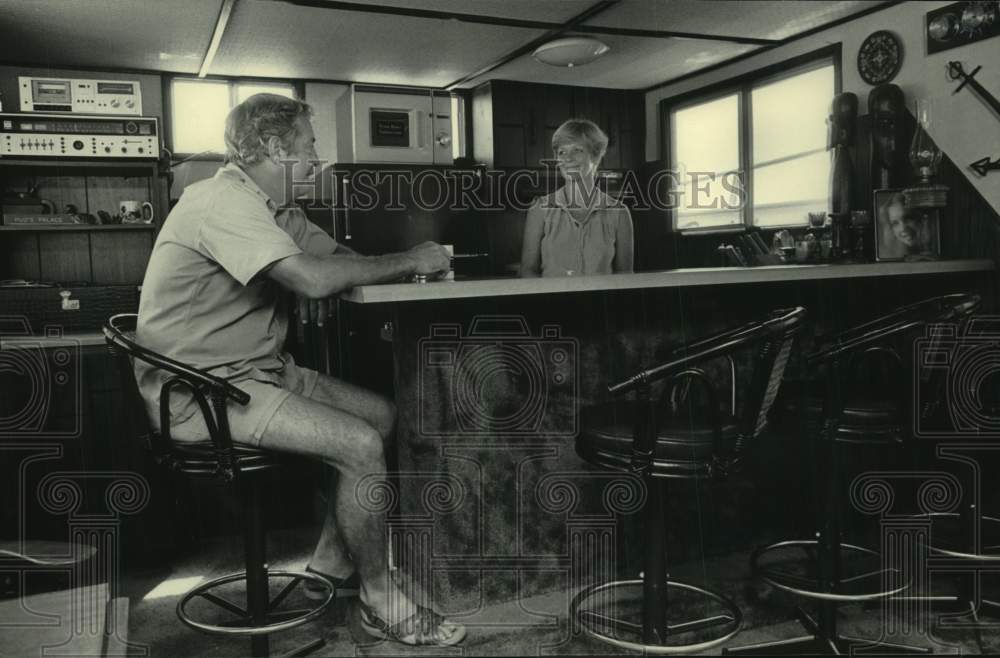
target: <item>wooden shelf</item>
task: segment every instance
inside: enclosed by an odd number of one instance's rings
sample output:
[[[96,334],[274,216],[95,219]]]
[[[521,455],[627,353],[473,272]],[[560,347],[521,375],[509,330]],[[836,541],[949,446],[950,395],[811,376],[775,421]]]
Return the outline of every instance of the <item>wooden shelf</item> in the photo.
[[[126,159],[110,158],[106,159],[96,158],[61,158],[50,156],[44,156],[36,159],[24,158],[8,158],[0,157],[0,166],[19,166],[39,168],[101,169],[120,169],[153,168],[157,166],[159,160],[153,159]]]
[[[101,284],[141,281],[154,243],[168,209],[165,193],[165,182],[158,159],[76,158],[46,157],[0,157],[0,187],[6,190],[41,189],[40,196],[50,202],[54,209],[77,208],[79,213],[97,217],[100,209],[115,213],[123,199],[152,203],[154,220],[152,224],[5,224],[0,216],[0,278],[54,281],[79,281]],[[33,215],[42,213],[24,211],[11,204],[3,209],[12,215]]]
[[[0,231],[23,232],[54,231],[151,231],[158,229],[156,224],[117,224],[101,225],[79,224],[56,224],[54,225],[0,225]]]

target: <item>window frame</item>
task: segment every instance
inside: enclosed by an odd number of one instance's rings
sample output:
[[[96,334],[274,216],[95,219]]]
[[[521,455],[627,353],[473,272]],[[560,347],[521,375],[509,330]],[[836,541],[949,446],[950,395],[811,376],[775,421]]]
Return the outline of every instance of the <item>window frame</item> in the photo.
[[[164,112],[163,123],[164,141],[173,161],[205,161],[224,162],[225,154],[197,152],[187,152],[174,150],[173,122],[175,115],[173,92],[174,81],[201,82],[225,82],[228,86],[229,109],[235,108],[239,85],[244,84],[250,85],[263,84],[290,87],[296,99],[305,100],[304,85],[299,81],[285,79],[265,78],[239,77],[207,76],[203,78],[187,74],[181,75],[164,76],[162,93],[164,100]]]
[[[842,44],[838,42],[822,48],[715,83],[660,100],[661,150],[661,160],[667,163],[668,170],[676,170],[676,164],[673,160],[673,112],[731,95],[737,94],[738,130],[738,159],[745,196],[745,202],[740,212],[742,222],[737,225],[716,226],[681,229],[677,228],[677,208],[668,210],[670,232],[685,234],[739,233],[754,225],[752,216],[753,202],[753,156],[752,93],[754,88],[773,83],[832,64],[834,81],[834,96],[842,92]],[[769,225],[761,228],[767,230],[776,230],[786,227],[798,227],[807,225],[805,221],[801,224],[785,225]],[[677,193],[677,188],[673,187],[672,192]]]

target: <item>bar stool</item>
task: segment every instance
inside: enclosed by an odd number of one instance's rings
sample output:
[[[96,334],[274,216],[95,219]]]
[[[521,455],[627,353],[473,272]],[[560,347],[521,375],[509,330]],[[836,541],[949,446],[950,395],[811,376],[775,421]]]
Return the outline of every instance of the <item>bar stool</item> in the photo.
[[[928,394],[922,398],[918,413],[922,451],[921,457],[936,470],[946,469],[959,480],[962,498],[954,511],[933,512],[923,515],[931,521],[928,563],[932,570],[956,574],[958,581],[957,595],[951,597],[930,595],[931,603],[955,602],[958,614],[941,616],[941,627],[955,626],[976,631],[975,639],[981,652],[985,652],[980,630],[997,627],[995,620],[1000,610],[1000,601],[988,597],[983,590],[982,574],[1000,574],[1000,519],[987,513],[984,485],[988,482],[987,468],[1000,466],[1000,454],[995,443],[995,431],[1000,413],[1000,392],[991,377],[996,373],[1000,352],[1000,334],[995,317],[975,317],[929,328],[923,341],[926,347],[918,352],[919,366],[930,375],[927,379]],[[980,618],[984,613],[994,617],[993,624]]]
[[[130,399],[130,409],[141,432],[140,436],[149,446],[157,463],[185,477],[222,480],[243,505],[245,571],[221,577],[199,585],[185,594],[177,604],[176,614],[185,625],[205,633],[251,637],[252,656],[269,655],[269,634],[294,628],[320,616],[334,599],[335,589],[328,579],[314,573],[269,569],[266,563],[265,529],[261,511],[264,478],[289,460],[274,453],[232,442],[226,406],[230,402],[246,405],[251,396],[222,379],[144,348],[134,341],[137,314],[118,314],[106,321],[103,330],[109,350],[118,363],[123,387]],[[190,392],[204,417],[210,435],[207,440],[195,442],[173,442],[170,436],[170,395],[178,386]],[[132,368],[132,359],[139,359],[174,375],[162,385],[160,409],[161,432],[151,431]],[[303,580],[325,589],[325,596],[304,609],[282,610],[277,609]],[[196,619],[189,611],[189,604],[196,598],[203,599],[232,614],[233,620],[214,623]],[[221,595],[222,586],[245,581],[246,602],[242,607]],[[323,646],[326,642],[320,637],[287,655],[305,655]],[[271,582],[285,582],[276,595],[270,596]]]
[[[774,311],[762,319],[680,347],[671,353],[671,360],[638,373],[627,380],[608,387],[615,397],[635,390],[636,400],[622,400],[581,410],[581,433],[577,440],[577,452],[585,460],[601,467],[640,474],[649,489],[643,512],[647,533],[642,578],[595,584],[580,591],[571,602],[571,614],[587,635],[619,648],[659,655],[708,650],[732,638],[742,627],[742,613],[728,598],[704,588],[666,578],[666,515],[667,483],[673,479],[722,478],[740,467],[747,448],[766,428],[768,411],[775,399],[795,337],[802,325],[806,311],[802,307]],[[593,598],[606,599],[612,591],[642,587],[642,621],[637,624],[585,606]],[[688,592],[721,608],[719,614],[670,624],[668,600],[678,592]],[[720,359],[727,361],[732,377],[729,412],[721,411],[718,388],[704,369],[711,361]],[[707,413],[679,417],[676,411],[678,395],[695,385],[707,396]],[[672,643],[675,638],[722,625],[722,630],[711,639]],[[736,356],[751,353],[746,377],[741,377]],[[652,386],[663,379],[664,387],[660,400],[653,400]],[[675,413],[661,415],[661,406],[672,405]],[[737,399],[738,379],[748,386]]]
[[[843,449],[862,446],[896,446],[912,435],[913,391],[912,345],[905,342],[930,323],[953,321],[968,317],[980,304],[979,295],[951,294],[911,304],[831,338],[819,338],[820,347],[804,359],[808,369],[824,373],[818,381],[825,390],[822,398],[807,394],[789,404],[791,415],[812,420],[806,423],[815,430],[817,453],[816,499],[823,518],[815,539],[783,541],[758,549],[750,556],[752,574],[775,588],[820,602],[818,621],[799,607],[797,617],[809,634],[801,637],[724,650],[728,654],[772,654],[778,651],[796,654],[808,648],[824,653],[844,653],[877,647],[904,652],[929,652],[929,649],[841,635],[837,627],[837,609],[841,603],[873,601],[899,595],[909,587],[898,569],[878,569],[852,576],[844,576],[843,554],[872,558],[881,557],[875,550],[841,541],[841,502],[845,492],[842,469]],[[762,566],[763,557],[786,549],[800,549],[816,559],[817,572],[813,578],[782,568],[782,564]],[[882,389],[889,392],[877,398],[857,394],[865,373],[879,367],[887,369],[889,376]]]

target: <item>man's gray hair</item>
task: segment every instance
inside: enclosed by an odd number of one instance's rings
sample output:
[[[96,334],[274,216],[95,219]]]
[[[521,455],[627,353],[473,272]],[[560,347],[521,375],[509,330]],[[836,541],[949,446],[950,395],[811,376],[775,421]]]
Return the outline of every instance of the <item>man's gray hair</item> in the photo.
[[[226,161],[235,163],[241,166],[249,166],[260,162],[268,157],[267,143],[270,137],[276,136],[285,150],[290,151],[297,134],[295,122],[299,116],[309,117],[312,113],[311,107],[303,101],[269,93],[259,93],[248,98],[234,108],[227,117],[225,131]]]

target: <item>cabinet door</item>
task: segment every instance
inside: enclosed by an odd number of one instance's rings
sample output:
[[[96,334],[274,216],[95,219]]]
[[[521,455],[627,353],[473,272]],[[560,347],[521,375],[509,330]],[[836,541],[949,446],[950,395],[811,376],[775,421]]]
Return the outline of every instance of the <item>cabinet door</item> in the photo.
[[[510,124],[497,124],[494,128],[494,167],[524,167],[526,162],[525,149],[525,137],[526,129],[524,125]]]
[[[606,90],[603,95],[601,125],[608,137],[608,146],[604,161],[604,167],[610,169],[621,169],[627,167],[622,158],[622,135],[621,131],[623,116],[623,92],[619,90]]]
[[[542,85],[525,85],[524,93],[526,100],[525,106],[528,114],[525,153],[525,166],[533,168],[545,166],[542,160],[550,160],[553,156],[551,144],[552,137],[560,125],[568,119],[573,117],[573,108],[572,89],[564,86]]]
[[[624,169],[638,170],[645,161],[645,115],[644,96],[642,92],[628,91],[622,91],[619,98],[619,108],[616,122],[616,130],[618,135],[621,166]]]
[[[525,163],[525,144],[528,131],[527,125],[529,113],[525,105],[526,100],[519,83],[499,80],[489,82],[490,106],[490,115],[488,119],[492,129],[492,141],[493,165],[497,167],[523,167]]]
[[[569,118],[584,118],[592,120],[607,133],[609,139],[608,150],[601,167],[607,169],[633,168],[638,162],[635,141],[641,140],[642,124],[635,121],[636,111],[641,109],[642,93],[594,88],[551,85],[494,80],[477,89],[476,111],[477,157],[492,155],[492,165],[500,167],[543,167],[543,161],[552,159],[551,139],[558,127]],[[479,128],[487,120],[492,131]],[[487,132],[493,141],[487,144]]]
[[[618,169],[622,167],[622,161],[619,145],[620,141],[618,131],[621,91],[595,88],[578,88],[574,90],[573,107],[575,117],[589,119],[595,123],[604,131],[608,138],[608,144],[607,151],[601,165],[601,169]]]

